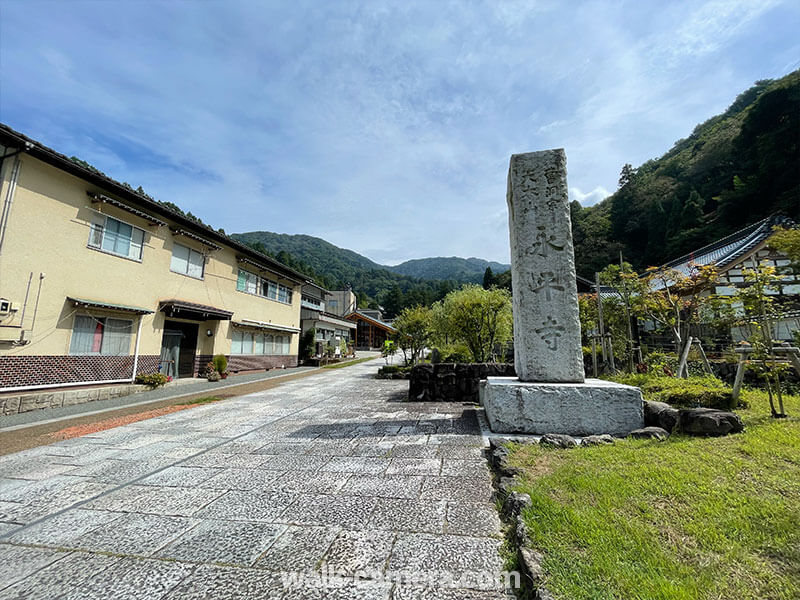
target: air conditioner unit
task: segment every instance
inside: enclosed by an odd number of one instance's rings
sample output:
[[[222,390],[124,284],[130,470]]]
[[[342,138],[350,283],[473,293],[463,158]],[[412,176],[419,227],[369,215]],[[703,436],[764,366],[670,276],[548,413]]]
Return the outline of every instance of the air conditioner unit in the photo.
[[[7,315],[14,311],[13,307],[12,302],[4,298],[0,298],[0,315]]]

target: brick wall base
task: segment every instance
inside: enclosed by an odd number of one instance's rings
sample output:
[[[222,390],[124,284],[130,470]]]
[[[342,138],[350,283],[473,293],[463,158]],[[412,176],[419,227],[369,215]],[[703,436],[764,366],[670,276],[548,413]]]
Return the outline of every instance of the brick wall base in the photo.
[[[284,367],[286,368],[295,367],[298,365],[297,356],[289,355],[237,355],[228,357],[229,362],[228,370],[233,372],[249,370],[265,370]]]
[[[0,356],[0,388],[45,385],[126,379],[131,378],[134,356],[66,356]],[[156,372],[160,361],[159,355],[140,355],[137,370],[138,374]]]

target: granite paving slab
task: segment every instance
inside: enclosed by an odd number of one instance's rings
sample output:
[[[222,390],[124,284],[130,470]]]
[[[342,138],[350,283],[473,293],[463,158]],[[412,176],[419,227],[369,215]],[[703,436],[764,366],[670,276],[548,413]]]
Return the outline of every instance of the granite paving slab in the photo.
[[[170,591],[167,595],[163,596],[164,600],[208,600],[277,599],[284,597],[284,587],[279,574],[269,572],[216,566],[204,566],[199,567]]]
[[[476,408],[465,404],[401,403],[408,382],[373,379],[378,361],[285,382],[277,387],[0,458],[0,598],[152,600],[194,598],[216,599],[483,600],[506,597],[501,582],[501,526],[495,509]]]
[[[343,531],[333,541],[323,559],[322,570],[328,569],[338,575],[351,576],[360,571],[360,577],[369,578],[379,578],[384,572],[394,543],[395,533],[388,531],[378,531],[362,530],[360,531]]]
[[[259,559],[255,566],[276,571],[303,572],[311,572],[317,569],[329,547],[340,531],[338,528],[320,526],[316,527],[288,526],[285,530]]]
[[[41,569],[35,573],[0,591],[0,600],[60,600],[69,597],[71,591],[90,578],[107,569],[117,562],[119,558],[115,557],[76,552],[71,553]]]
[[[285,526],[263,523],[216,521],[204,521],[182,535],[170,544],[156,552],[157,556],[195,562],[216,563],[245,566],[251,566],[286,528]]]

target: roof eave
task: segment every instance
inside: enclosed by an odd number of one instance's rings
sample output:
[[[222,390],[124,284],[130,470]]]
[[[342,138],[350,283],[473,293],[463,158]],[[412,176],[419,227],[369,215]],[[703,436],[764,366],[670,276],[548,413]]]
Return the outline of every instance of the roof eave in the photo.
[[[252,255],[255,259],[268,263],[305,283],[311,279],[306,275],[289,267],[270,257],[262,254],[243,244],[207,226],[201,224],[170,209],[155,201],[141,195],[104,174],[97,173],[74,162],[64,155],[16,131],[4,124],[0,123],[0,140],[24,148],[23,152],[48,164],[106,190],[145,209],[164,216],[188,228],[202,231],[205,235],[234,249]]]

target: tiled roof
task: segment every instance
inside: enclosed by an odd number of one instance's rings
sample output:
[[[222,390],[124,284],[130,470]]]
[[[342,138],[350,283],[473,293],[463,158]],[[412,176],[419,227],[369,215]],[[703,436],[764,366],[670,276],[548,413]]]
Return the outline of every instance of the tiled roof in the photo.
[[[662,268],[676,270],[688,276],[691,271],[691,264],[702,265],[715,264],[718,269],[722,270],[744,256],[768,238],[776,225],[791,225],[792,221],[783,216],[773,215],[679,258],[672,261],[662,266]]]

